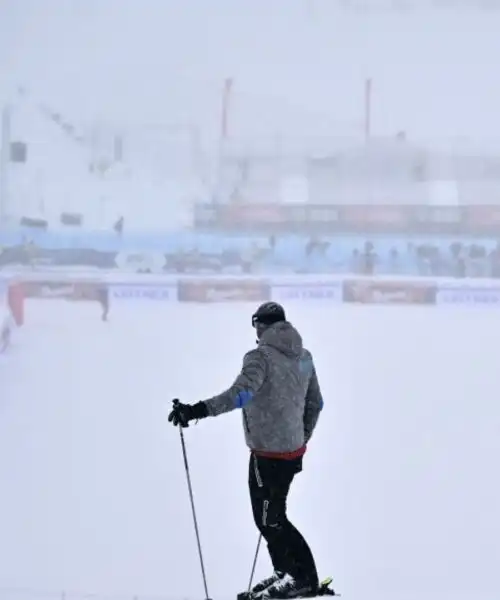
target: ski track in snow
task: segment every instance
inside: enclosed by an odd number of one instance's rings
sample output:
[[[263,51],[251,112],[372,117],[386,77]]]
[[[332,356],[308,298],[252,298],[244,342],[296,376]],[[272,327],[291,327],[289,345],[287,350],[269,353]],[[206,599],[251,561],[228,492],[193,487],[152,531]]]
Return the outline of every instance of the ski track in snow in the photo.
[[[90,593],[121,598],[156,596],[196,600],[204,598],[178,432],[166,422],[171,397],[195,402],[228,387],[241,365],[242,354],[255,343],[249,319],[254,305],[203,306],[146,304],[114,307],[109,324],[101,323],[96,305],[29,301],[27,307],[27,326],[18,333],[7,355],[0,357],[0,600],[55,599],[55,592],[65,590],[68,600]],[[321,578],[331,574],[346,600],[415,600],[419,598],[496,600],[500,560],[500,488],[497,465],[500,454],[499,357],[500,322],[496,311],[395,308],[334,308],[318,303],[288,306],[289,317],[301,331],[306,344],[314,353],[326,404],[304,464],[304,471],[295,481],[289,504],[290,518],[303,530],[315,553]],[[257,539],[246,491],[248,457],[238,412],[203,421],[185,431],[211,598],[231,599],[246,586]],[[265,576],[271,567],[263,547],[256,576]]]

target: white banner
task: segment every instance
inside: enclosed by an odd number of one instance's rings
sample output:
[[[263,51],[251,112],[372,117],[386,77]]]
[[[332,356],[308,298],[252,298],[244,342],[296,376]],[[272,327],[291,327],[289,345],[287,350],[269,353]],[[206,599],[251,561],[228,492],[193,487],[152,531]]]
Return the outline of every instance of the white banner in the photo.
[[[115,258],[115,263],[119,269],[126,271],[130,271],[134,273],[161,273],[166,263],[166,259],[164,254],[159,252],[119,252]]]
[[[342,302],[342,289],[340,283],[322,283],[320,284],[310,284],[282,285],[272,286],[271,293],[272,300],[278,302],[303,301],[325,301],[338,304]]]
[[[474,306],[483,307],[500,307],[500,287],[494,288],[485,288],[450,287],[443,289],[438,289],[436,296],[436,305]]]
[[[123,284],[121,285],[110,285],[109,290],[110,298],[114,301],[153,301],[168,302],[177,301],[177,286],[169,285],[141,285],[133,284],[129,285]]]

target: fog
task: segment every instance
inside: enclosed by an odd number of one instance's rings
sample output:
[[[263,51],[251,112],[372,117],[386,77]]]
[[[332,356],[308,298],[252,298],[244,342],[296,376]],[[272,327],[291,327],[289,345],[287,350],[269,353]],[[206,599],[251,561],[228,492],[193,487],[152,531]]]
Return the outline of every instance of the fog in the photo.
[[[459,136],[490,137],[498,135],[497,109],[500,99],[498,69],[500,13],[495,10],[470,10],[463,1],[448,9],[428,9],[429,0],[414,3],[406,10],[371,9],[366,11],[341,9],[342,2],[322,0],[233,0],[166,2],[122,0],[65,1],[1,0],[2,92],[8,95],[14,85],[23,85],[73,118],[87,123],[96,117],[121,126],[147,122],[197,124],[209,138],[218,135],[221,92],[224,78],[234,77],[234,94],[230,130],[233,136],[284,134],[293,122],[293,134],[323,135],[363,133],[363,82],[368,76],[374,79],[374,132],[388,135],[404,128],[417,138],[440,139]],[[385,3],[375,0],[366,5],[380,6]]]
[[[64,590],[71,597],[91,592],[125,597],[154,595],[175,598],[203,598],[203,593],[178,432],[165,422],[171,396],[192,402],[223,389],[238,371],[241,354],[254,343],[247,316],[254,306],[245,304],[224,309],[209,307],[154,307],[145,312],[117,306],[109,329],[103,330],[94,307],[32,301],[29,329],[2,367],[2,407],[0,423],[0,475],[4,483],[0,500],[0,578],[3,587],[22,589],[2,592],[2,598],[38,598],[42,592]],[[316,554],[320,576],[333,575],[339,592],[356,600],[367,598],[496,598],[500,524],[498,509],[500,487],[495,476],[499,446],[495,346],[500,331],[486,312],[394,308],[356,309],[290,304],[288,317],[301,329],[307,346],[315,353],[326,406],[291,495],[290,516],[305,531]],[[246,488],[248,454],[238,413],[193,424],[185,433],[211,596],[229,599],[247,583],[256,540]],[[265,577],[270,564],[263,550],[256,575]]]
[[[467,204],[500,202],[499,176],[481,176],[475,161],[500,151],[500,6],[419,0],[0,0],[0,107],[2,111],[0,175],[0,314],[10,319],[9,286],[23,284],[25,321],[0,361],[0,600],[163,598],[201,600],[204,596],[178,432],[166,422],[172,398],[195,403],[227,388],[239,371],[243,354],[256,345],[249,319],[257,304],[252,293],[281,299],[314,356],[326,404],[290,498],[289,513],[311,543],[321,577],[333,576],[335,588],[349,600],[496,600],[500,559],[500,485],[497,478],[500,437],[498,358],[500,292],[493,279],[499,232],[493,212],[467,214],[461,229],[442,212],[440,229],[417,215],[402,232],[364,207],[365,201],[412,210],[436,181],[446,187],[446,207],[460,211],[458,196]],[[247,461],[240,416],[233,414],[201,421],[185,431],[211,599],[229,599],[246,588],[257,540],[247,492]],[[224,164],[235,158],[255,158],[257,174],[244,190],[250,200],[265,203],[261,213],[240,211],[219,230],[196,227],[194,204],[229,200],[244,167]],[[448,163],[429,160],[428,180],[412,179],[416,153],[397,164],[398,151],[379,160],[377,140],[408,139],[410,148],[469,158],[460,193],[449,193]],[[374,180],[348,177],[346,184],[326,168],[313,182],[304,180],[306,159],[362,152],[373,147]],[[483,256],[453,257],[439,271],[412,246],[435,243],[444,255],[453,244],[483,244]],[[351,252],[375,239],[377,258],[396,249],[402,257],[396,268],[383,259],[370,272],[354,269]],[[274,231],[266,207],[284,198],[305,210],[287,230]],[[318,237],[339,234],[325,263],[300,265],[309,237],[316,244]],[[15,162],[5,151],[15,141],[27,143],[28,160]],[[359,212],[332,217],[331,208],[361,204]],[[256,578],[269,574],[270,564],[262,548]],[[97,301],[110,304],[110,320],[104,324]],[[69,227],[61,219],[65,213],[82,219]],[[251,280],[245,292],[226,281]],[[360,277],[346,293],[342,284],[356,273]],[[236,265],[220,258],[225,252],[237,254]],[[269,264],[255,256],[272,252],[279,247]],[[418,293],[407,280],[425,281]],[[182,262],[190,252],[202,262]]]

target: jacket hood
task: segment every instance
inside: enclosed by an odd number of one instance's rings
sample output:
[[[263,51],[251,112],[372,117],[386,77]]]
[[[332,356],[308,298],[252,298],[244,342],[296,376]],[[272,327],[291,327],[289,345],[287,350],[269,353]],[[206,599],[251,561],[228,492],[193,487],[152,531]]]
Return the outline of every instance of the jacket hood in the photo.
[[[301,336],[291,323],[284,321],[273,324],[263,332],[259,341],[259,346],[269,346],[276,349],[288,357],[300,357],[303,349],[303,345]]]

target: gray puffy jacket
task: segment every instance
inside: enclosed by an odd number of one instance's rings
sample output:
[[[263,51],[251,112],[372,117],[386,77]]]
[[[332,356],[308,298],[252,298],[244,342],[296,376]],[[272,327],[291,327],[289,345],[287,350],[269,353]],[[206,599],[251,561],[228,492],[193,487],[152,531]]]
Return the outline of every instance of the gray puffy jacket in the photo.
[[[209,416],[215,416],[238,408],[242,409],[244,427],[247,445],[254,451],[277,453],[287,453],[296,451],[307,444],[313,432],[323,405],[323,401],[311,353],[303,347],[301,336],[289,322],[278,322],[265,330],[256,348],[250,351],[244,356],[242,370],[231,387],[224,392],[205,401]]]

